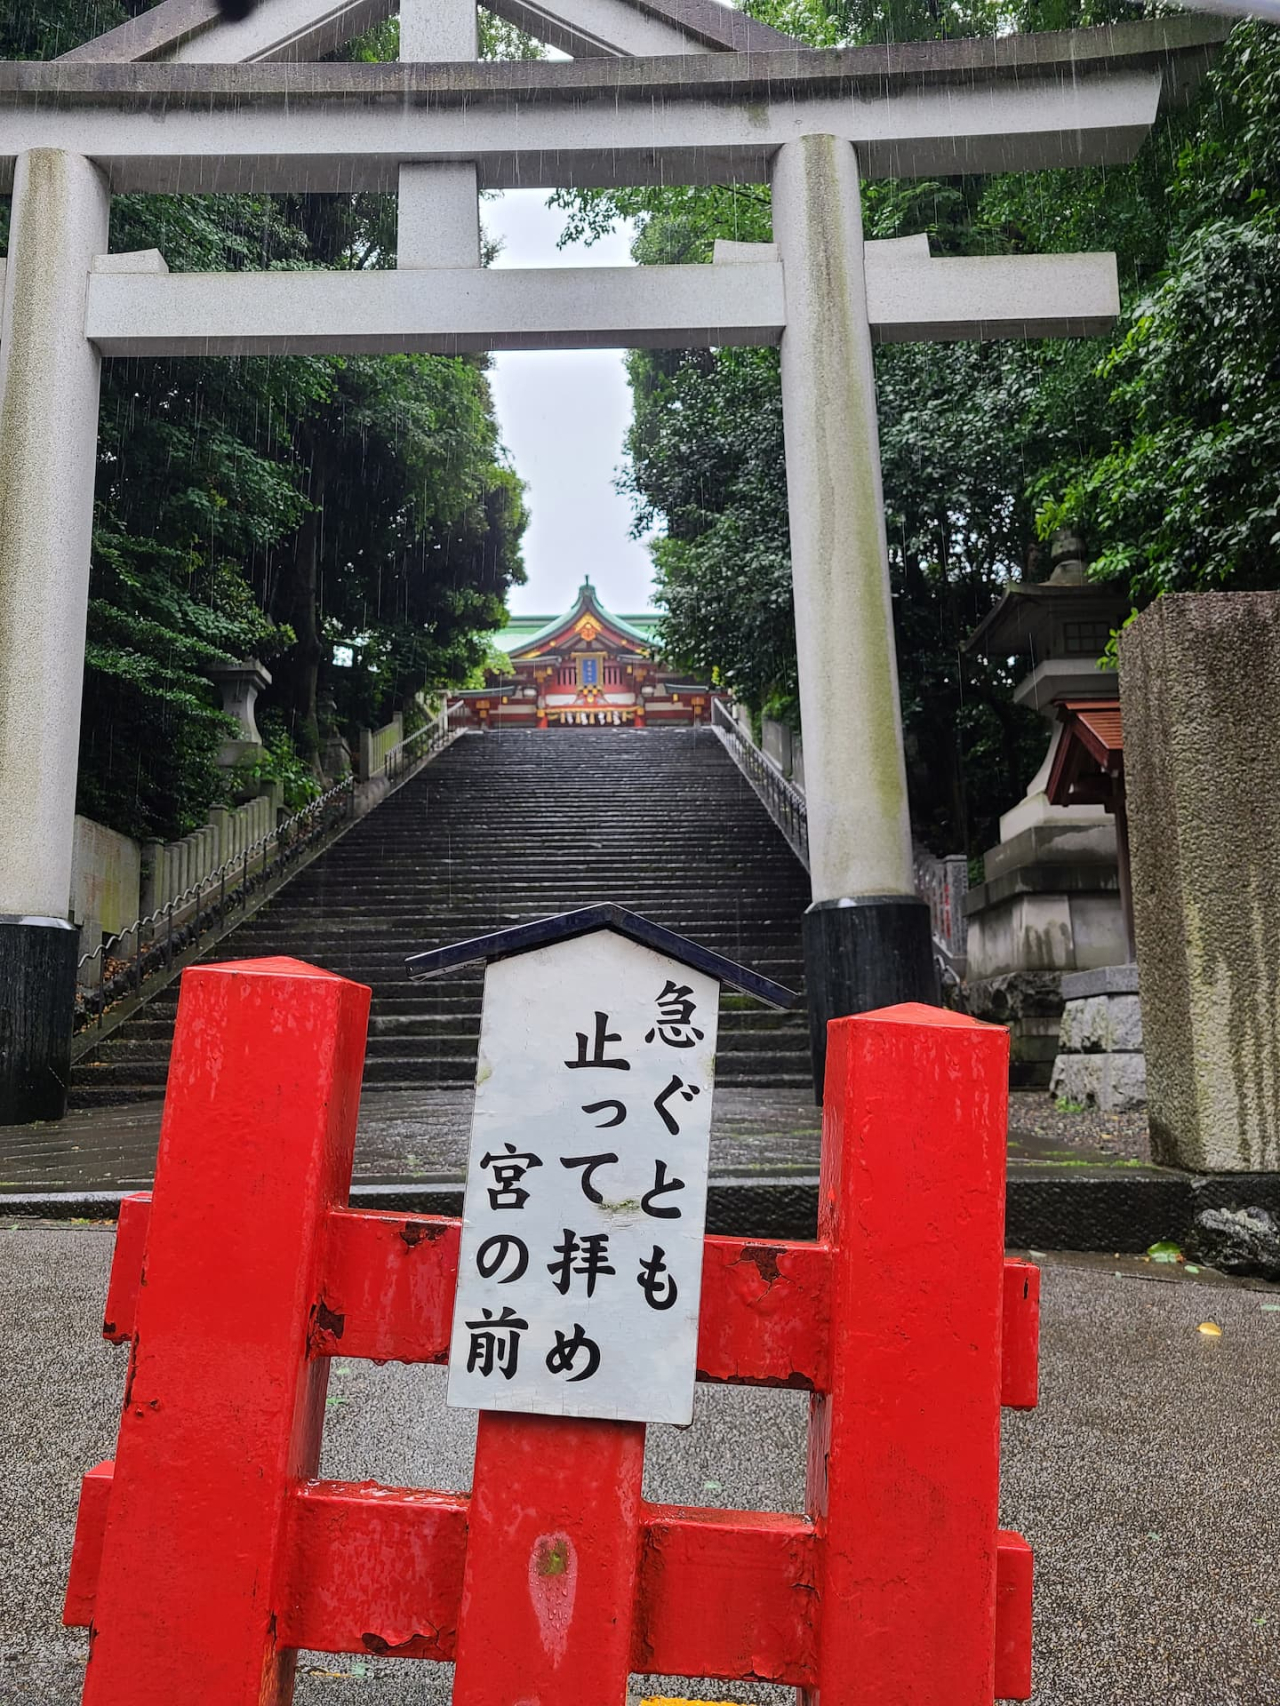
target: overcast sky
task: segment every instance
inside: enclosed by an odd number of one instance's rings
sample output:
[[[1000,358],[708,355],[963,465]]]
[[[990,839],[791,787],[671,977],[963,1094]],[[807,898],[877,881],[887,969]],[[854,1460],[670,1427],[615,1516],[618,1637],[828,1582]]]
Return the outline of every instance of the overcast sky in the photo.
[[[644,544],[631,538],[631,501],[614,491],[613,480],[623,460],[623,438],[630,421],[630,398],[621,351],[507,352],[494,356],[491,380],[499,422],[517,474],[525,481],[532,519],[522,547],[529,580],[513,590],[508,603],[513,614],[557,614],[570,606],[585,574],[594,581],[606,606],[618,612],[639,612],[651,606],[651,559]],[[496,266],[630,265],[629,231],[594,245],[555,249],[564,216],[546,208],[547,191],[512,191],[482,202],[481,214],[487,233],[504,241]]]

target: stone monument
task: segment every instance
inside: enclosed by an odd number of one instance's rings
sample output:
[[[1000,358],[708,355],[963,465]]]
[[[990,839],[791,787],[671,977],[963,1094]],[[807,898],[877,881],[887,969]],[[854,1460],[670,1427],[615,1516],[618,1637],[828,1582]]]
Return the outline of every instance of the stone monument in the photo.
[[[1153,603],[1121,636],[1120,655],[1133,888],[1153,1154],[1160,1162],[1209,1171],[1252,1172],[1280,1170],[1280,803],[1276,780],[1280,772],[1280,592],[1172,594]]]
[[[1123,963],[1130,957],[1120,898],[1114,823],[1102,805],[1053,805],[1046,791],[1063,732],[1058,706],[1070,699],[1100,699],[1118,694],[1116,674],[1098,669],[1098,660],[1129,604],[1114,588],[1088,582],[1082,542],[1072,533],[1055,536],[1049,581],[1011,586],[971,636],[967,650],[992,657],[1026,656],[1031,667],[1014,690],[1014,700],[1045,715],[1052,729],[1045,757],[1022,800],[1000,818],[1000,842],[984,856],[984,878],[967,896],[968,1009],[978,1017],[1008,1024],[1012,1035],[1011,1082],[1020,1088],[1048,1088],[1057,1050],[1064,974]]]

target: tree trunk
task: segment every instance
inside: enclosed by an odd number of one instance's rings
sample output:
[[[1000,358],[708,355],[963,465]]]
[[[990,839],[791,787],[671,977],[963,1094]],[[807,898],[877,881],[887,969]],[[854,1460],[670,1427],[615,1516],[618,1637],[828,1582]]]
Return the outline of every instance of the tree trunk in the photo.
[[[277,589],[275,616],[293,627],[297,643],[279,663],[280,703],[289,719],[291,734],[300,757],[311,766],[317,778],[321,780],[320,741],[317,711],[317,691],[321,646],[317,604],[320,550],[324,500],[324,477],[313,456],[309,496],[313,506],[298,529],[290,555],[285,559]]]

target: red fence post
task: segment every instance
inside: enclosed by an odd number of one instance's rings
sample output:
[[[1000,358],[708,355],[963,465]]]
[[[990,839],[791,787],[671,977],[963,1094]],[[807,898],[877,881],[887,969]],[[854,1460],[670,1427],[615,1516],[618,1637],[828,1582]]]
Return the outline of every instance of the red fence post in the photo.
[[[369,1004],[368,989],[294,961],[281,959],[192,968],[184,975],[93,1622],[84,1700],[88,1706],[283,1706],[292,1696],[293,1654],[277,1645],[275,1608],[284,1585],[289,1487],[317,1470],[328,1361],[312,1353],[313,1332],[342,1330],[321,1295],[330,1211],[347,1201]]]
[[[631,1658],[639,1553],[645,1427],[637,1423],[481,1412],[479,1422],[453,1694],[457,1706],[510,1706],[541,1701],[625,1702]]]
[[[1003,1256],[1006,1033],[932,1009],[905,1006],[832,1025],[817,1243],[707,1239],[698,1358],[701,1379],[812,1387],[808,1516],[645,1505],[642,1496],[644,1428],[638,1423],[482,1412],[471,1496],[316,1480],[327,1363],[334,1356],[435,1363],[446,1357],[459,1250],[459,1222],[346,1208],[369,991],[288,960],[196,968],[185,976],[154,1198],[135,1197],[123,1208],[105,1332],[133,1347],[116,1458],[84,1479],[65,1621],[92,1626],[87,1706],[288,1706],[296,1648],[454,1660],[456,1706],[526,1706],[537,1700],[623,1701],[630,1670],[791,1683],[825,1706],[973,1706],[1030,1695],[1031,1553],[1020,1536],[997,1531],[999,1405],[1034,1405],[1038,1273]]]
[[[808,1505],[822,1537],[822,1629],[816,1697],[826,1706],[991,1706],[994,1692],[1007,1072],[1008,1033],[941,1010],[910,1005],[836,1021],[829,1028],[818,1232],[834,1251],[831,1284],[832,1373],[829,1393],[812,1400]]]

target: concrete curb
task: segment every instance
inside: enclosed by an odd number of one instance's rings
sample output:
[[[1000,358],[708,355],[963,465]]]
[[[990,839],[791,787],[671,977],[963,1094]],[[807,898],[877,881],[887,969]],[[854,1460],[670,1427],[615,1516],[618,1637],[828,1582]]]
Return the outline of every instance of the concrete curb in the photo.
[[[1280,1174],[1190,1175],[1157,1168],[1074,1167],[1015,1163],[1009,1170],[1005,1239],[1009,1247],[1141,1253],[1158,1240],[1188,1241],[1197,1214],[1207,1208],[1264,1207],[1280,1217]],[[812,1176],[775,1179],[721,1177],[709,1187],[707,1228],[710,1233],[767,1238],[813,1238],[816,1224],[818,1180]],[[0,1219],[116,1220],[125,1191],[86,1191],[0,1194]],[[459,1215],[462,1207],[462,1186],[443,1181],[425,1184],[409,1182],[353,1185],[350,1198],[352,1206],[396,1212]]]

